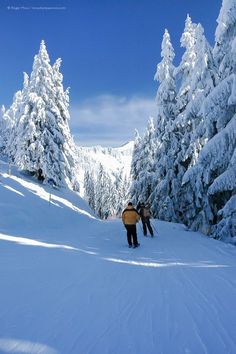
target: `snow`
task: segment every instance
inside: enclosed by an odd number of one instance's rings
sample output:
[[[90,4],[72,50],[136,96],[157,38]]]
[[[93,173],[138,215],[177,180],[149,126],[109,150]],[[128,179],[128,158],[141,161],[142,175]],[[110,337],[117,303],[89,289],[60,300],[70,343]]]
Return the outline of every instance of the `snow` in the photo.
[[[114,173],[117,173],[122,170],[123,172],[123,176],[128,178],[130,175],[130,169],[132,157],[134,143],[135,142],[131,141],[119,147],[115,148],[108,148],[100,146],[86,147],[78,146],[78,165],[77,178],[79,182],[80,186],[80,193],[81,197],[84,197],[84,174],[87,169],[90,173],[94,170],[97,175],[100,165],[100,163],[107,173],[108,173],[112,180],[114,180]]]
[[[96,219],[87,205],[76,193],[66,189],[54,189],[37,183],[13,169],[12,176],[7,175],[7,165],[1,163],[0,188],[0,246],[1,250],[0,267],[1,290],[0,295],[0,353],[61,354],[121,354],[191,354],[234,354],[236,350],[236,330],[235,309],[236,287],[235,269],[236,263],[236,249],[232,245],[220,242],[203,236],[199,233],[187,231],[183,225],[154,220],[152,222],[158,232],[158,236],[144,238],[138,225],[138,236],[141,247],[137,249],[128,249],[125,232],[120,220],[102,221]]]

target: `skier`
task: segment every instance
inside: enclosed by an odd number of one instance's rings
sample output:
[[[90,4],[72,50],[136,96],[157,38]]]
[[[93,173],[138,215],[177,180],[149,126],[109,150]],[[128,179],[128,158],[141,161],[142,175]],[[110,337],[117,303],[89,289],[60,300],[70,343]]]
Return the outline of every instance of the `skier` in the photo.
[[[140,245],[138,242],[137,237],[136,223],[140,220],[140,216],[137,210],[134,208],[132,203],[130,202],[129,202],[127,207],[122,213],[122,220],[125,227],[127,231],[127,238],[129,247],[130,249],[133,245],[134,249]]]
[[[141,217],[142,224],[143,226],[143,232],[144,236],[147,236],[147,227],[150,233],[151,237],[153,237],[153,231],[152,227],[150,223],[151,214],[150,209],[150,207],[147,203],[146,207],[145,204],[139,202],[137,206],[137,210],[138,210]]]

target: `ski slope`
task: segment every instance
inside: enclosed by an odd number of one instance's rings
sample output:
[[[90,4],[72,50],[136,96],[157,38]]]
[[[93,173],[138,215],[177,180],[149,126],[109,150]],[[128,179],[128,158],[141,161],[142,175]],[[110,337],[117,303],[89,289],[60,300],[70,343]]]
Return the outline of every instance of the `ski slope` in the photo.
[[[71,191],[50,189],[14,172],[12,176],[7,175],[5,166],[1,165],[0,186],[0,281],[1,285],[0,298],[0,353],[59,354],[236,354],[236,247],[203,237],[200,233],[187,232],[182,225],[157,221],[153,224],[160,234],[152,239],[143,237],[139,228],[139,241],[142,245],[137,249],[127,249],[126,235],[120,220],[106,222],[97,220],[82,199]]]

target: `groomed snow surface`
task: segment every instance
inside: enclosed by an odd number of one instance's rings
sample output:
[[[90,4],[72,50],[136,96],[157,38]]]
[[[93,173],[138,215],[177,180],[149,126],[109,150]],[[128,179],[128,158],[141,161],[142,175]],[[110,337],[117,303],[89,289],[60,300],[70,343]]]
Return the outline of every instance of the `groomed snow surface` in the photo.
[[[0,353],[57,354],[217,354],[236,354],[236,247],[210,239],[198,233],[188,232],[182,225],[157,221],[152,221],[159,234],[152,239],[143,237],[139,225],[138,230],[141,247],[137,249],[128,249],[125,232],[120,220],[103,222],[96,219],[83,200],[74,193],[64,189],[56,190],[36,183],[31,179],[14,171],[10,177],[6,172],[6,168],[1,163],[0,204]],[[48,196],[52,192],[50,205]]]

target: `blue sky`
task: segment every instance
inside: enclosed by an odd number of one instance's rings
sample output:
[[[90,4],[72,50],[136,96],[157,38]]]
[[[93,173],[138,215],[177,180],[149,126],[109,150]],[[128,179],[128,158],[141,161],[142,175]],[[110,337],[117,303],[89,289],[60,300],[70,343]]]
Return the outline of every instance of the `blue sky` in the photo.
[[[71,114],[71,127],[77,141],[83,145],[99,144],[117,146],[132,138],[134,128],[138,127],[142,131],[149,115],[155,115],[155,98],[157,83],[153,81],[156,66],[160,59],[160,49],[162,38],[165,28],[169,30],[176,55],[175,64],[179,63],[183,52],[179,43],[187,13],[192,17],[193,22],[199,22],[203,25],[207,39],[213,46],[216,23],[222,0],[85,0],[1,0],[0,7],[0,37],[1,45],[0,68],[0,103],[7,106],[11,103],[14,92],[22,87],[23,71],[30,73],[34,56],[38,51],[40,41],[44,38],[52,63],[60,56],[62,59],[62,70],[65,87],[70,86]],[[45,9],[32,9],[33,6]]]

